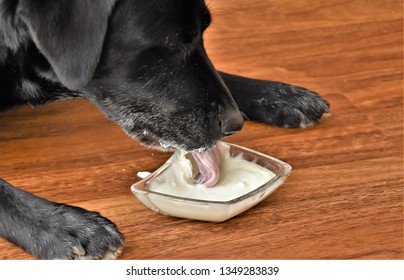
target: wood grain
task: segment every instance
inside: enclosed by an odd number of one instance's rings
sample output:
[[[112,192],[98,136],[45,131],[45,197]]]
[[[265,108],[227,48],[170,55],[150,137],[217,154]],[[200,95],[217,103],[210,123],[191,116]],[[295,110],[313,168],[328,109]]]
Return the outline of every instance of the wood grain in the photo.
[[[153,171],[168,158],[169,154],[147,149],[126,136],[117,125],[109,121],[92,105],[85,101],[62,101],[37,108],[23,107],[0,115],[0,175],[12,184],[52,200],[73,204],[99,212],[117,223],[127,240],[121,259],[403,259],[403,8],[402,1],[328,0],[281,1],[277,0],[209,0],[208,4],[213,12],[213,24],[206,33],[205,44],[210,57],[218,69],[236,74],[297,84],[317,91],[330,101],[333,114],[315,127],[307,129],[281,129],[251,122],[247,123],[242,132],[227,139],[232,142],[272,155],[290,163],[294,169],[291,176],[279,190],[254,208],[224,223],[199,222],[163,216],[149,210],[133,197],[128,187],[137,180],[136,172],[146,170]],[[33,259],[29,255],[4,240],[0,240],[0,259]]]

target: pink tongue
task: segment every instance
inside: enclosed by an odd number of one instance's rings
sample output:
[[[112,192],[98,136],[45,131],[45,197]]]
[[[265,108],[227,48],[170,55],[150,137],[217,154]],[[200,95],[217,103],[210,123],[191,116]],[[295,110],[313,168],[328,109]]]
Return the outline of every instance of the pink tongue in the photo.
[[[196,175],[194,179],[194,183],[199,184],[203,184],[209,187],[213,187],[217,182],[219,178],[220,174],[219,168],[222,161],[224,157],[224,149],[219,142],[214,148],[208,151],[202,152],[193,152],[192,154],[194,158],[199,169],[200,173]]]

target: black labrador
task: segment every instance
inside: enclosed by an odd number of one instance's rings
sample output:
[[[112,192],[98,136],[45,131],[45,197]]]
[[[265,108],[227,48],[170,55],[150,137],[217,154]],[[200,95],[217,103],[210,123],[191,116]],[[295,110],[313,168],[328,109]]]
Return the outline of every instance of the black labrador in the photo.
[[[306,89],[282,83],[245,78],[216,71],[205,51],[203,43],[203,32],[210,25],[211,15],[203,0],[0,0],[0,109],[4,110],[23,104],[40,105],[57,99],[84,98],[92,102],[110,119],[118,123],[129,136],[137,139],[146,145],[167,150],[178,148],[190,151],[208,150],[223,138],[241,130],[244,118],[282,127],[306,127],[317,123],[323,115],[329,111],[329,104],[317,94]],[[49,201],[14,187],[0,178],[0,235],[38,258],[45,259],[91,259],[116,258],[124,241],[123,236],[112,222],[96,213],[81,208]]]

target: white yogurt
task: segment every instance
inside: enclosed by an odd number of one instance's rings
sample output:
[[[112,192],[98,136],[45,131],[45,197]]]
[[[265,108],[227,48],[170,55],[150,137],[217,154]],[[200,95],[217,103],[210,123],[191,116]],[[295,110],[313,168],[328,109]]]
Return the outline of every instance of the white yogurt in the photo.
[[[229,153],[229,148],[226,144],[225,149],[225,156],[220,168],[220,176],[218,182],[214,187],[208,188],[204,185],[200,184],[193,184],[192,179],[197,169],[191,155],[184,153],[178,153],[170,159],[171,164],[161,175],[150,182],[148,189],[152,191],[177,196],[201,200],[216,201],[229,201],[248,193],[261,186],[275,176],[275,174],[257,164],[244,160],[241,153],[235,157],[231,157]]]
[[[141,181],[132,185],[131,189],[135,196],[144,204],[155,211],[172,216],[190,219],[217,222],[222,222],[239,214],[259,203],[281,186],[291,172],[291,166],[277,159],[260,154],[244,148],[223,143],[226,149],[226,153],[220,169],[220,177],[218,182],[212,189],[202,185],[194,185],[191,180],[198,171],[192,155],[177,152],[169,159],[167,168],[154,178]],[[261,166],[243,159],[243,151],[250,158],[259,158],[269,168],[274,168],[278,173],[276,174]],[[229,149],[233,149],[240,154],[233,158],[229,155]],[[273,178],[277,179],[258,191],[253,192]],[[251,192],[251,194],[240,199],[235,199]],[[138,175],[148,176],[147,173]]]

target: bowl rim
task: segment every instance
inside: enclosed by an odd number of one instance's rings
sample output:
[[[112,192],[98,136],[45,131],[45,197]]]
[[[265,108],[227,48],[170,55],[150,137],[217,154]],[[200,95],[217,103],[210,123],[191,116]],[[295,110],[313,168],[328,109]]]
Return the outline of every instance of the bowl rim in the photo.
[[[254,150],[235,144],[222,141],[226,144],[230,146],[249,153],[254,154],[276,163],[282,167],[282,170],[269,180],[260,186],[242,195],[227,201],[215,200],[209,200],[190,198],[158,192],[150,190],[145,190],[144,187],[146,182],[158,176],[159,175],[172,164],[172,159],[176,156],[175,153],[161,166],[153,172],[144,178],[135,183],[131,185],[131,190],[135,195],[140,194],[144,195],[149,193],[163,197],[165,197],[179,201],[184,201],[197,203],[201,204],[201,203],[205,204],[210,203],[226,205],[230,205],[244,200],[268,188],[282,178],[287,176],[291,173],[292,169],[291,165],[283,161],[276,158]],[[136,188],[142,184],[142,189]]]

